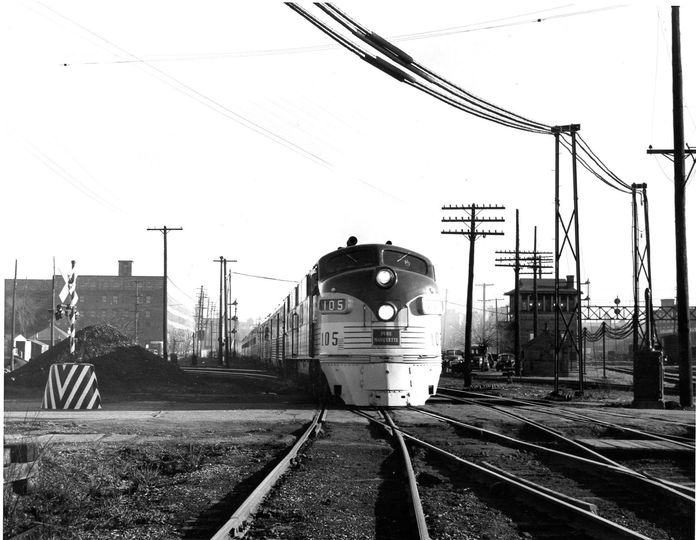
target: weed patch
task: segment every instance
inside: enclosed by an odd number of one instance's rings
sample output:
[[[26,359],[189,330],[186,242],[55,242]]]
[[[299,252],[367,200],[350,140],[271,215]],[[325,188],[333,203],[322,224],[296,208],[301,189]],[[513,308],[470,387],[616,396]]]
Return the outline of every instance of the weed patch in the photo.
[[[177,539],[185,523],[224,496],[239,482],[273,459],[277,450],[267,446],[237,448],[218,444],[175,444],[149,443],[135,446],[54,444],[45,449],[35,489],[25,496],[3,496],[4,538],[10,538],[39,524],[47,531],[41,538],[58,539],[116,538],[123,539]]]

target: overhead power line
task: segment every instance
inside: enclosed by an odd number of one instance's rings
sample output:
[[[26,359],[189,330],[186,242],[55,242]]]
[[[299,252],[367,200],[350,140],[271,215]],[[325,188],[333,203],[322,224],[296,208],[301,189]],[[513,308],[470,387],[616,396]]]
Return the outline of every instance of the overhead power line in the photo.
[[[324,33],[365,61],[396,79],[471,115],[519,130],[544,134],[554,134],[555,130],[554,126],[535,121],[491,103],[469,92],[435,73],[426,67],[416,62],[410,55],[387,40],[369,30],[344,12],[329,3],[317,3],[318,8],[346,30],[387,58],[370,54],[299,5],[289,2],[288,6]],[[586,142],[578,137],[580,141],[578,145],[578,160],[586,170],[609,187],[625,193],[631,193],[629,184],[622,180],[607,167],[590,148]],[[568,142],[561,138],[560,143],[572,154]],[[620,6],[613,6],[605,9],[612,9]]]
[[[272,277],[257,275],[238,272],[230,272],[233,274],[238,275],[255,278],[275,281],[291,283],[297,283],[297,280],[290,280]]]
[[[380,36],[364,28],[348,16],[330,4],[318,4],[319,8],[361,40],[387,57],[390,61],[378,56],[370,54],[300,6],[289,2],[288,6],[327,35],[362,59],[400,81],[410,85],[473,115],[521,130],[545,133],[551,133],[550,126],[533,121],[491,104],[457,86],[416,63],[412,57]],[[402,67],[414,74],[405,72]]]
[[[319,156],[286,138],[274,132],[252,120],[234,111],[166,72],[147,62],[141,58],[99,34],[64,15],[42,2],[38,2],[43,8],[78,28],[84,32],[96,38],[113,49],[147,66],[155,77],[169,86],[209,108],[271,140],[315,162],[325,166],[330,166],[330,163]]]

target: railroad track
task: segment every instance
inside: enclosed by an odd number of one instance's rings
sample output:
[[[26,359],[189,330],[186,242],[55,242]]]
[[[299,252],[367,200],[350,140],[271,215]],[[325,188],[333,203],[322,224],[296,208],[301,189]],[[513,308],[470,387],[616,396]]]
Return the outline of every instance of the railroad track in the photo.
[[[370,436],[369,426],[364,423],[356,429],[355,420],[334,422],[328,421],[325,409],[301,437],[285,459],[266,477],[260,480],[249,496],[211,538],[218,540],[232,538],[297,538],[300,533],[303,538],[321,539],[340,534],[348,526],[351,530],[348,537],[369,537],[373,534],[380,538],[428,538],[413,471],[409,471],[410,461],[402,455],[406,450],[405,444],[396,437],[393,446],[380,437]],[[354,416],[347,410],[335,411],[330,414]],[[196,534],[190,532],[184,538],[196,538]],[[401,455],[396,457],[395,447]]]
[[[538,538],[568,538],[573,536],[599,538],[691,538],[692,531],[674,525],[690,514],[689,524],[693,521],[693,499],[639,474],[616,466],[566,453],[488,431],[436,413],[419,409],[394,412],[402,421],[400,427],[410,444],[415,444],[448,463],[434,468],[451,476],[449,490],[455,492],[465,484],[465,489],[473,489],[515,523],[517,528]],[[435,429],[413,415],[425,415],[447,424],[448,428]],[[463,468],[464,474],[451,474],[452,462]],[[659,512],[655,510],[656,500],[670,500]],[[538,513],[534,521],[537,525],[529,521],[527,511]],[[478,487],[462,481],[463,477],[474,479]],[[428,495],[422,493],[427,514],[428,508]],[[518,501],[511,505],[500,497]],[[438,519],[433,518],[432,526],[439,527]],[[634,531],[618,523],[630,523]],[[521,512],[518,505],[529,507]],[[570,532],[567,524],[573,524]]]
[[[212,538],[298,538],[316,539],[332,537],[393,539],[472,536],[554,539],[567,538],[691,538],[692,531],[684,532],[693,519],[694,498],[675,481],[672,486],[662,477],[666,472],[650,476],[575,445],[568,446],[575,454],[484,429],[441,414],[429,407],[392,410],[331,410],[330,415],[359,415],[369,421],[373,427],[342,421],[328,422],[326,410],[318,413],[290,451],[266,477],[255,479],[249,495],[224,521]],[[211,538],[189,531],[183,538]],[[389,436],[389,444],[382,439],[381,429]],[[541,431],[547,441],[551,435]]]
[[[556,447],[589,459],[631,471],[694,498],[694,449],[693,424],[685,427],[691,434],[678,435],[648,431],[610,422],[554,404],[542,404],[520,400],[514,400],[465,391],[447,390],[446,394],[459,403],[482,406],[517,420],[525,426],[527,432],[536,434],[531,441],[542,445],[546,439],[552,441]],[[550,416],[557,424],[559,419],[566,419],[574,434],[572,438],[546,425]],[[527,416],[531,413],[541,416],[540,420],[533,420]],[[605,453],[615,454],[618,461],[608,458]],[[587,435],[578,437],[578,431],[587,430]],[[524,410],[524,414],[519,413],[520,408]]]
[[[510,413],[500,407],[504,406],[513,407],[527,411],[571,419],[601,426],[639,438],[677,442],[689,450],[694,450],[694,424],[676,421],[653,416],[648,419],[652,422],[677,426],[684,429],[682,435],[654,432],[643,429],[639,429],[607,421],[588,414],[590,412],[630,419],[634,420],[635,416],[608,411],[594,409],[588,410],[584,409],[582,413],[578,412],[571,407],[549,400],[530,400],[515,398],[508,398],[477,392],[447,388],[440,388],[440,395],[458,400],[463,403],[475,404],[493,408],[505,414]],[[527,420],[519,414],[518,419]]]

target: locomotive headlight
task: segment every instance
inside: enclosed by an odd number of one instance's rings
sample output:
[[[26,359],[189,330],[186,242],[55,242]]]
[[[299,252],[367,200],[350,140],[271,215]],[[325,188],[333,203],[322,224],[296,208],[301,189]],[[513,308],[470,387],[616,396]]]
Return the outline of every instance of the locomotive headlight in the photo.
[[[425,315],[441,315],[443,312],[443,304],[440,296],[436,295],[425,295],[418,298],[417,305],[417,310],[420,314]]]
[[[377,273],[375,278],[378,285],[383,288],[387,288],[392,286],[396,280],[396,275],[391,269],[387,268],[381,268]]]
[[[393,319],[396,314],[396,308],[391,304],[385,304],[387,303],[381,305],[378,309],[377,315],[381,320],[386,321]]]

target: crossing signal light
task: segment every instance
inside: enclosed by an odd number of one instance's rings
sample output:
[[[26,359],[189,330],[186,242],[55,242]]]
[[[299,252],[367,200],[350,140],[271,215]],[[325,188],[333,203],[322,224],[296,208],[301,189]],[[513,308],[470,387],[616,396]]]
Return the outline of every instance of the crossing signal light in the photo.
[[[56,306],[55,317],[56,320],[60,320],[64,315],[64,310],[62,305],[60,304],[59,304]]]

